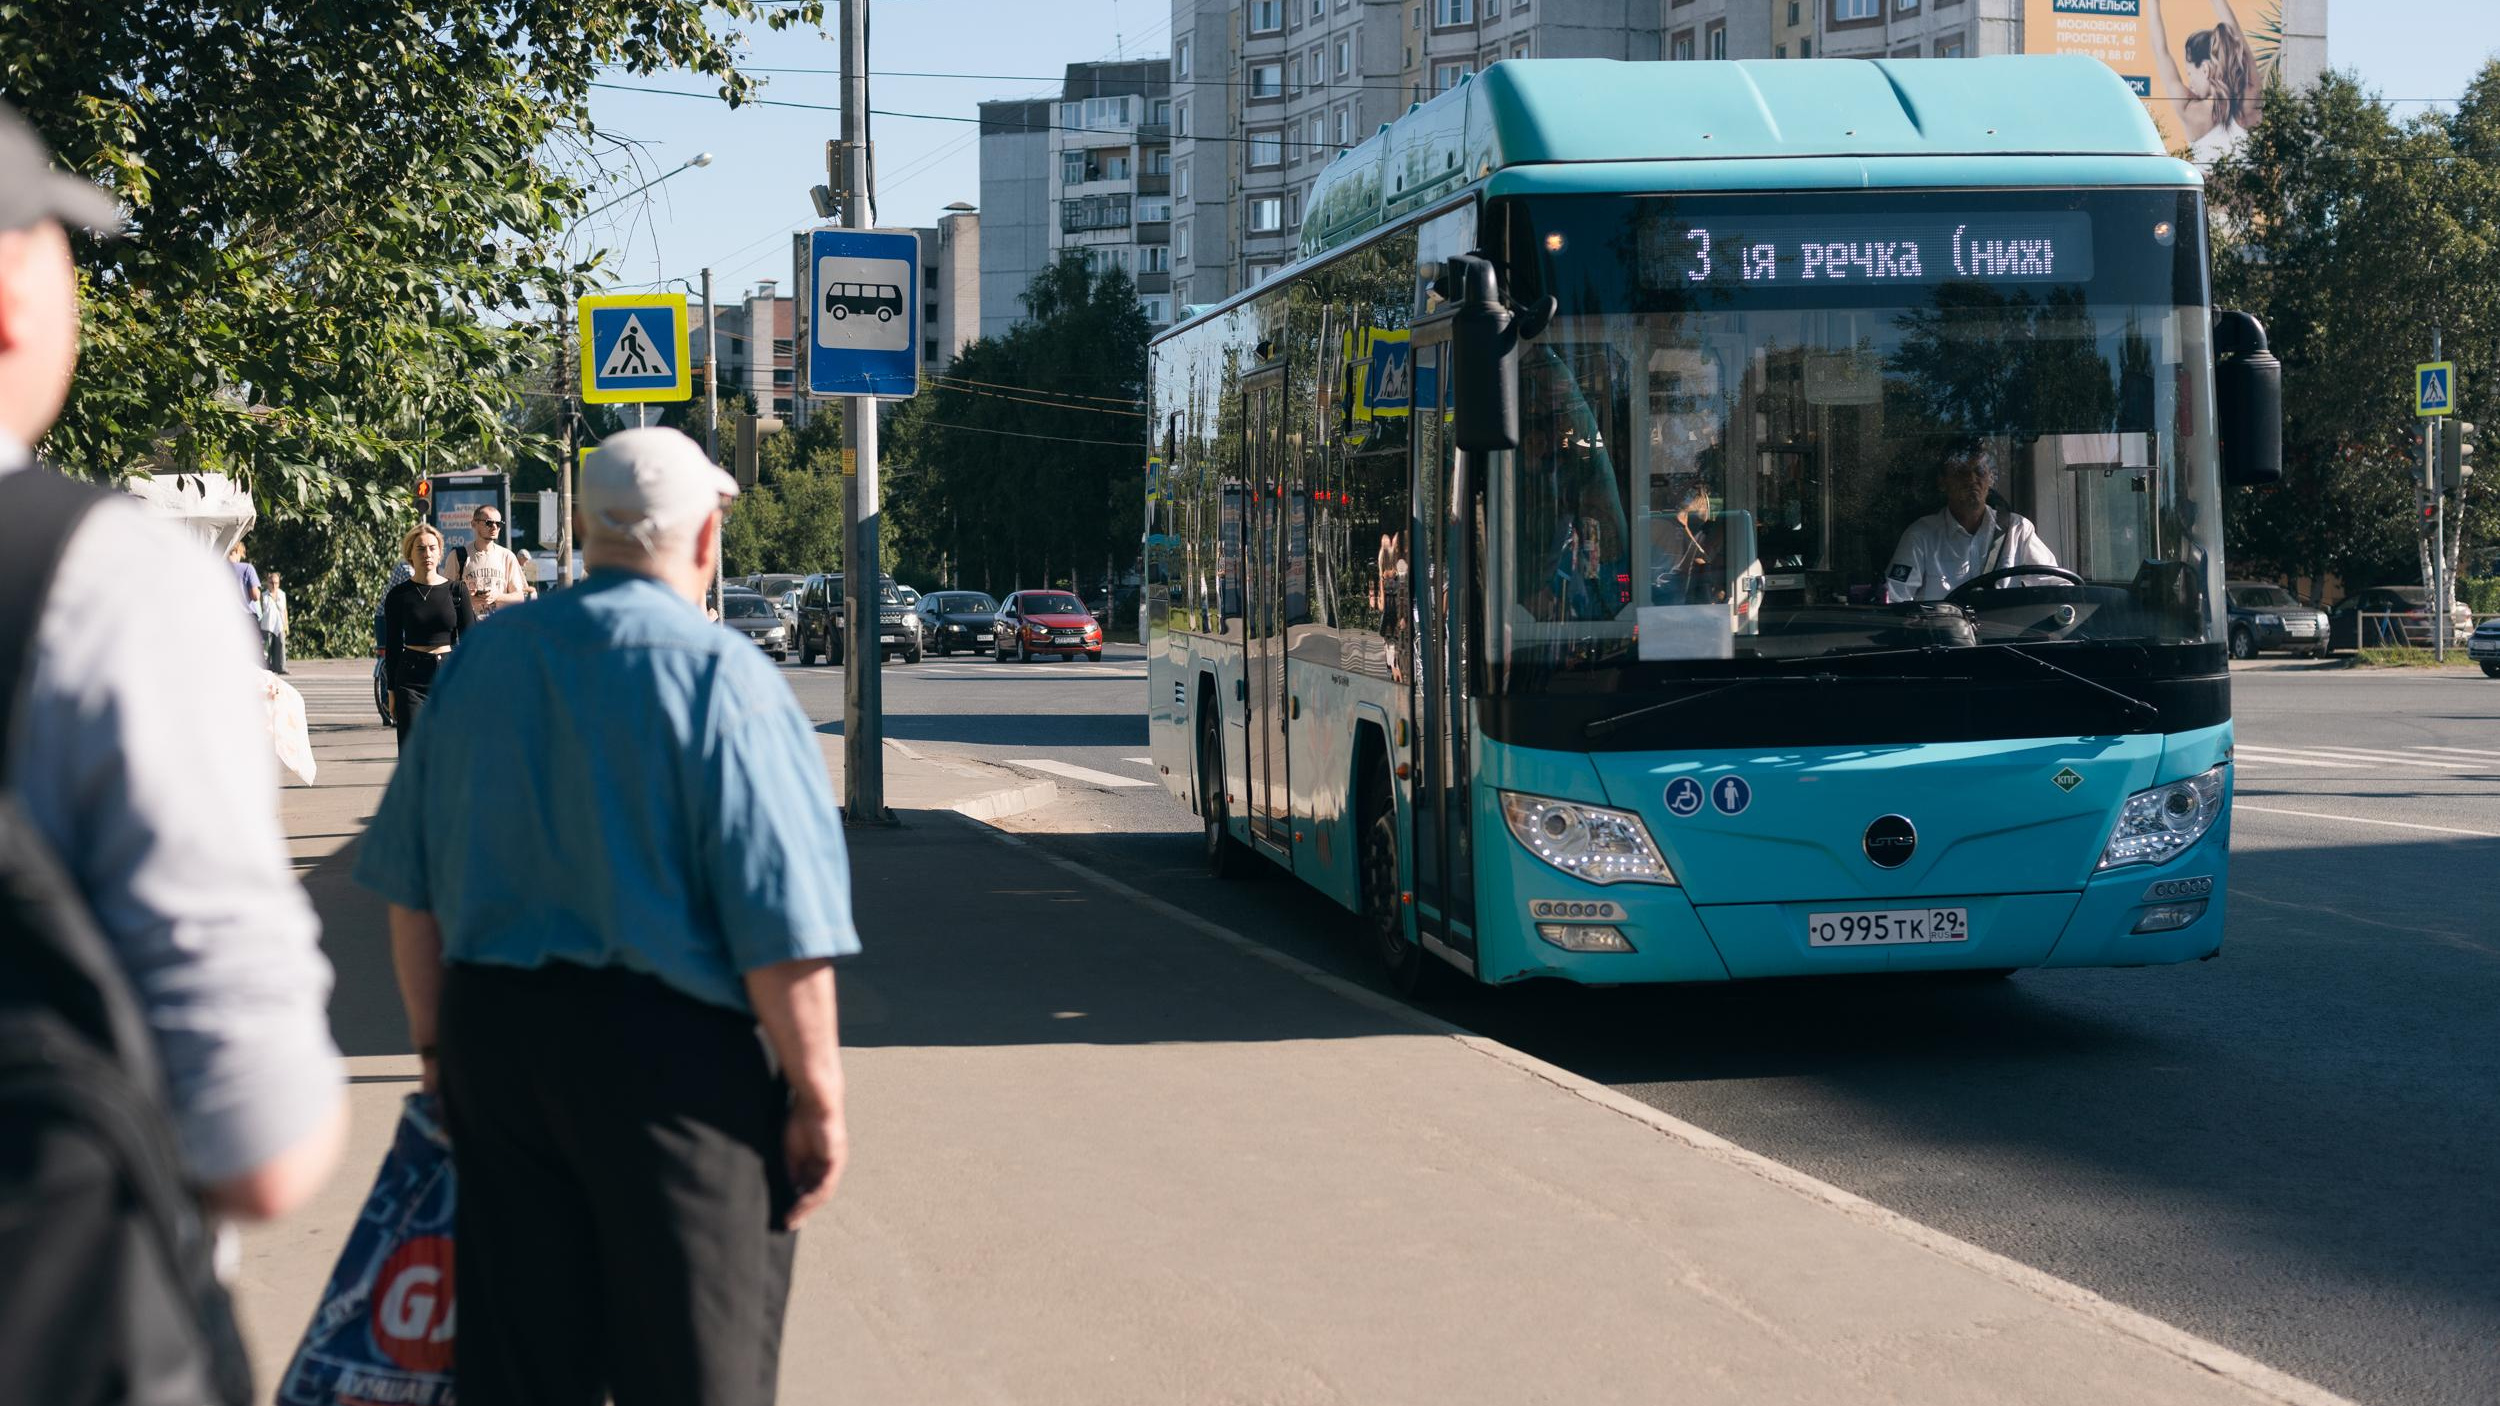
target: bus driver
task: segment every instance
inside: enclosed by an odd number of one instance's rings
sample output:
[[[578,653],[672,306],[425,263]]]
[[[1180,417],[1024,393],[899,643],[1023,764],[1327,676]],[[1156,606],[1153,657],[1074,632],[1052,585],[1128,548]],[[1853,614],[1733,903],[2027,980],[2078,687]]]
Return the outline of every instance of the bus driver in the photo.
[[[1993,508],[1988,501],[1996,479],[1994,458],[1986,448],[1973,446],[1949,451],[1938,474],[1946,505],[1940,511],[1913,521],[1903,532],[1888,567],[1884,588],[1887,603],[1941,599],[1968,580],[2008,566],[2060,565],[2030,520],[2011,510]]]

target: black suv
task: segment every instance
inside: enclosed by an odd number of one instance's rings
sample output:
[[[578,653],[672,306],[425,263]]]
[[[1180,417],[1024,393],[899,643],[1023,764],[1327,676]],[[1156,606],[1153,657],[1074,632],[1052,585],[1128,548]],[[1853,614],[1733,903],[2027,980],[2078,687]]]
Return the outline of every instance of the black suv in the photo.
[[[794,650],[800,665],[811,664],[820,656],[835,664],[845,658],[844,573],[823,573],[807,577],[801,590]],[[920,661],[924,649],[917,620],[903,603],[893,579],[881,578],[879,635],[883,653],[914,664]]]

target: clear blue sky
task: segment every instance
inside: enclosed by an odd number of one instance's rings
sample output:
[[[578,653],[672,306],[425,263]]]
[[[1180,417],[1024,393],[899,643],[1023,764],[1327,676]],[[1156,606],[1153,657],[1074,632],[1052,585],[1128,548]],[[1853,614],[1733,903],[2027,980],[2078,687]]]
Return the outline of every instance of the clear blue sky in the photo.
[[[823,178],[823,148],[836,131],[836,113],[764,106],[730,112],[717,101],[600,90],[594,94],[594,117],[609,132],[647,143],[644,176],[672,168],[701,150],[715,153],[712,166],[688,170],[597,219],[592,235],[617,255],[610,263],[620,287],[714,268],[718,297],[735,298],[761,279],[790,280],[787,231],[817,223],[806,192]],[[1170,0],[883,0],[875,6],[872,70],[998,75],[971,79],[883,76],[871,80],[874,107],[971,119],[983,98],[1047,94],[1066,63],[1116,56],[1161,56],[1169,51]],[[2500,44],[2500,4],[2493,0],[2330,0],[2329,60],[2389,98],[2452,98]],[[949,202],[979,200],[976,128],[969,123],[875,118],[880,224],[929,226]],[[838,49],[831,37],[812,33],[772,34],[758,27],[750,34],[751,67],[827,70],[767,73],[766,98],[832,106],[838,94]],[[698,78],[666,75],[617,81],[687,93],[708,91]],[[628,176],[615,189],[629,189],[642,176]]]

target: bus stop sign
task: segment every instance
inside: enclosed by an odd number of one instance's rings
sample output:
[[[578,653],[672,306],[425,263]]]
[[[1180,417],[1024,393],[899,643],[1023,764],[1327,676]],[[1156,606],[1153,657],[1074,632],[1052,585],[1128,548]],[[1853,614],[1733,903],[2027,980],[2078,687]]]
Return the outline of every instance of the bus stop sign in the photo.
[[[811,232],[809,260],[812,338],[808,360],[808,393],[817,397],[860,396],[900,399],[916,394],[921,339],[918,236],[912,232],[820,229]]]

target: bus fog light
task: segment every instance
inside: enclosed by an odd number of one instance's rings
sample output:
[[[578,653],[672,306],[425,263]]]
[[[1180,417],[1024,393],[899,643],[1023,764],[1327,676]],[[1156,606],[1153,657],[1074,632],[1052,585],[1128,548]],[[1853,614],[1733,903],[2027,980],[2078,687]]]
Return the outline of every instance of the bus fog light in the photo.
[[[1593,884],[1636,883],[1673,884],[1677,881],[1639,817],[1633,813],[1521,793],[1501,792],[1499,802],[1513,838],[1544,862],[1567,874]]]
[[[2126,800],[2096,868],[2104,870],[2131,865],[2163,863],[2188,849],[2209,830],[2221,812],[2228,764],[2224,763],[2198,775],[2136,793]]]
[[[2204,915],[2208,905],[2206,899],[2189,902],[2166,904],[2145,909],[2132,928],[2132,932],[2138,934],[2167,932],[2186,927]]]
[[[1535,926],[1541,938],[1556,947],[1575,952],[1631,952],[1635,950],[1617,927],[1603,925],[1540,923]]]

